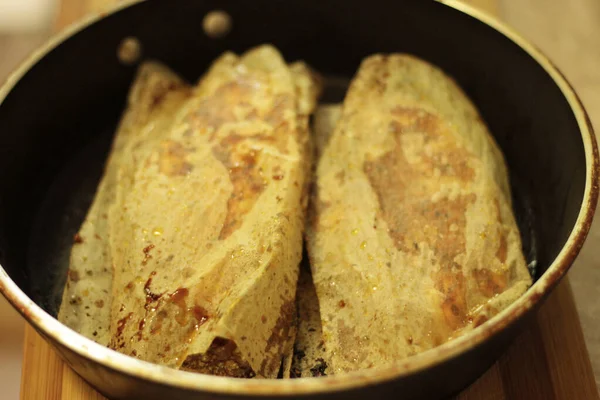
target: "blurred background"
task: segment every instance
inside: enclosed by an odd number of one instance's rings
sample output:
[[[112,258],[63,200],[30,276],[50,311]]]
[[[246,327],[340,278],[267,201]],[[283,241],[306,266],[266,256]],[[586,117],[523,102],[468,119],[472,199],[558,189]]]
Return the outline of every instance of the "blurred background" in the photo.
[[[0,0],[0,83],[4,81],[9,72],[19,64],[32,50],[38,46],[51,34],[53,25],[58,9],[58,0]],[[14,400],[19,398],[20,381],[23,346],[24,322],[18,313],[0,295],[0,383],[1,391],[0,398],[8,400]]]
[[[490,0],[501,19],[511,25],[545,52],[557,64],[577,90],[589,112],[597,132],[600,131],[600,1],[596,0]],[[53,31],[61,4],[69,3],[69,7],[80,7],[82,3],[100,5],[103,0],[0,0],[0,82],[35,48],[41,44]],[[600,243],[600,217],[597,217],[583,251],[569,275],[588,348],[596,376],[596,382],[600,385],[600,267],[600,253],[596,248]],[[19,395],[24,322],[0,295],[0,385],[2,389],[0,398],[8,400],[17,399]]]
[[[0,0],[0,80],[4,80],[9,71],[29,52],[43,41],[49,35],[57,10],[58,0]]]

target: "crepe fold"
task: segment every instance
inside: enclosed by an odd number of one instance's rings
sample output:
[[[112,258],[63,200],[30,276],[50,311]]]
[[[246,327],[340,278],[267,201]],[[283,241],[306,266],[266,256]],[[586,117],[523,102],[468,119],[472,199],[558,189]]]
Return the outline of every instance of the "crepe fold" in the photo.
[[[519,233],[512,211],[508,176],[503,157],[474,106],[454,82],[440,70],[421,60],[407,55],[374,55],[364,60],[351,85],[341,109],[332,107],[317,113],[316,130],[323,148],[316,175],[316,186],[312,195],[307,239],[313,279],[318,297],[327,374],[333,374],[388,364],[439,345],[480,325],[506,307],[526,290],[532,282],[523,257]],[[333,132],[317,132],[328,127],[335,127]]]
[[[228,52],[219,58],[194,88],[157,63],[143,64],[129,94],[128,106],[120,125],[96,196],[73,246],[68,279],[58,319],[79,332],[118,351],[151,362],[192,371],[239,377],[276,377],[285,358],[290,356],[295,326],[295,296],[299,270],[311,158],[307,121],[317,101],[319,82],[303,63],[287,65],[275,48],[263,45],[239,57]]]

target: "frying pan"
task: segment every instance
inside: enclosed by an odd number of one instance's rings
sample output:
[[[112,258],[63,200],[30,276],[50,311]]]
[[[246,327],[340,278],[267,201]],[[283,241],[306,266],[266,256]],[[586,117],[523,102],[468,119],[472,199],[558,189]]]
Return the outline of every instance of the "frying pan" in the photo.
[[[128,1],[107,14],[95,16],[52,39],[17,70],[0,90],[0,291],[52,345],[75,370],[107,397],[155,399],[217,399],[255,397],[311,399],[396,398],[400,392],[403,399],[440,398],[464,388],[492,364],[570,267],[588,233],[597,200],[598,154],[592,129],[579,99],[559,71],[540,52],[497,21],[455,1],[396,1],[256,0],[248,1],[220,0]],[[240,52],[264,42],[276,45],[288,60],[302,59],[336,83],[352,77],[361,59],[376,52],[409,52],[432,62],[453,76],[476,104],[506,156],[515,195],[514,208],[523,238],[524,250],[536,279],[532,288],[506,310],[468,334],[439,347],[384,368],[366,370],[347,375],[289,380],[246,380],[208,376],[179,371],[137,360],[104,348],[65,327],[55,319],[68,264],[67,259],[72,240],[91,201],[139,59],[158,59],[194,82],[225,49]],[[220,9],[221,25],[203,18]],[[332,84],[325,97],[340,97],[340,90]]]

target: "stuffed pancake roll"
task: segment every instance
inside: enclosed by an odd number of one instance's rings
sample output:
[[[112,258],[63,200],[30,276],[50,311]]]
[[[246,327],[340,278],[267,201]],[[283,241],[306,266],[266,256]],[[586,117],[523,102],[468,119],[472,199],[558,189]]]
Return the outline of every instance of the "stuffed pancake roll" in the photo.
[[[144,141],[163,134],[170,123],[173,113],[187,100],[189,91],[183,81],[176,75],[165,67],[155,62],[147,62],[139,70],[128,97],[128,108],[123,117],[95,197],[86,217],[74,239],[74,244],[71,250],[69,268],[58,319],[65,324],[85,336],[103,345],[107,345],[109,341],[109,333],[113,271],[109,234],[108,209],[114,201],[117,182],[117,175],[123,156],[132,142]],[[156,99],[162,99],[159,104],[155,104]]]
[[[364,60],[350,87],[340,112],[328,112],[329,117],[340,120],[318,122],[319,126],[335,126],[318,163],[308,231],[308,248],[321,316],[326,363],[330,374],[384,365],[432,348],[480,325],[506,307],[532,285],[522,252],[520,237],[512,211],[508,176],[502,154],[470,101],[450,78],[428,63],[407,55],[377,55]]]
[[[170,96],[182,96],[186,99],[161,122],[159,112],[138,128],[150,133],[127,142],[127,149],[119,159],[111,202],[103,208],[108,220],[108,251],[112,264],[112,275],[108,345],[115,350],[144,360],[191,371],[238,377],[276,377],[284,360],[291,352],[294,328],[296,284],[301,253],[310,160],[308,133],[308,117],[315,105],[318,88],[315,78],[303,64],[288,66],[274,47],[264,46],[252,50],[240,57],[228,52],[218,59],[195,87],[187,85],[173,87]],[[169,96],[156,96],[150,105],[153,109],[163,107]],[[117,134],[115,144],[124,133],[122,128]],[[104,196],[102,185],[96,197]]]

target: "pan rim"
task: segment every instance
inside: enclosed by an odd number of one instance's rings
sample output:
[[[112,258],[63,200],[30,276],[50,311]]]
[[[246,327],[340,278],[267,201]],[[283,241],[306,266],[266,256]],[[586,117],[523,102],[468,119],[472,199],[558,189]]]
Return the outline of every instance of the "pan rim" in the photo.
[[[471,332],[437,347],[388,366],[317,379],[303,378],[291,380],[246,380],[206,375],[176,370],[129,357],[100,345],[68,328],[38,306],[13,282],[4,269],[0,266],[0,291],[17,310],[39,331],[70,351],[123,374],[164,385],[195,391],[232,395],[271,396],[313,394],[347,390],[381,383],[403,377],[444,362],[480,344],[493,335],[515,322],[553,289],[571,266],[588,234],[598,199],[598,151],[592,125],[577,94],[562,74],[543,53],[508,26],[484,12],[457,0],[437,0],[441,3],[478,20],[501,34],[518,46],[544,69],[561,91],[576,119],[582,139],[586,161],[586,179],[583,198],[575,225],[561,250],[547,270],[528,291],[503,311]],[[105,16],[134,5],[145,0],[124,0],[107,12],[92,15],[60,32],[29,56],[7,79],[0,89],[0,107],[8,94],[27,71],[62,42]]]

